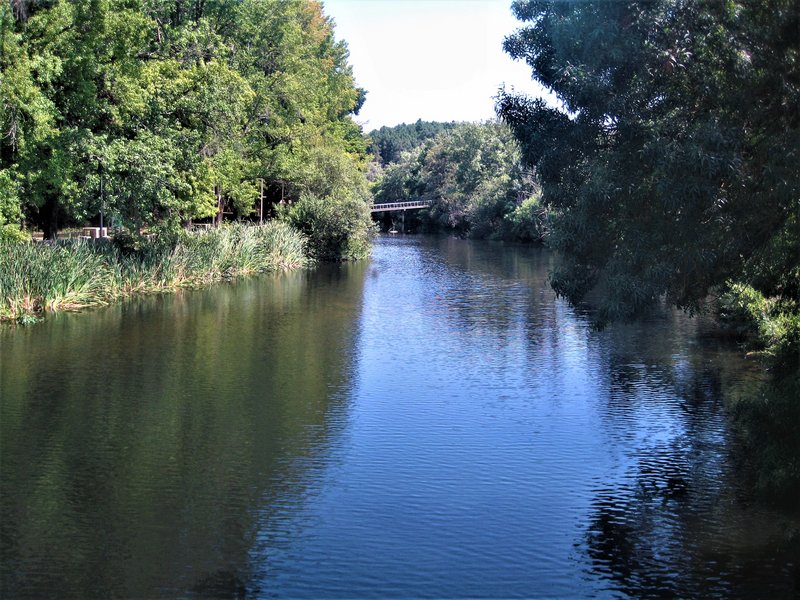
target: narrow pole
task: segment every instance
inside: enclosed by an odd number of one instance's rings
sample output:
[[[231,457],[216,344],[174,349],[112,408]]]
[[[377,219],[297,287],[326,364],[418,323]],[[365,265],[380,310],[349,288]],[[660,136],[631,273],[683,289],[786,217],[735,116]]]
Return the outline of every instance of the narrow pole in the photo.
[[[100,221],[100,235],[97,237],[103,237],[104,219],[104,204],[103,181],[103,175],[101,170],[100,179],[100,194],[101,198]]]
[[[263,212],[264,194],[264,190],[263,179],[260,179],[260,208],[259,212],[260,218],[260,225],[263,225]]]
[[[223,202],[222,197],[221,186],[216,185],[214,189],[217,197],[218,209],[216,220],[216,227],[218,228],[222,225],[223,219]]]

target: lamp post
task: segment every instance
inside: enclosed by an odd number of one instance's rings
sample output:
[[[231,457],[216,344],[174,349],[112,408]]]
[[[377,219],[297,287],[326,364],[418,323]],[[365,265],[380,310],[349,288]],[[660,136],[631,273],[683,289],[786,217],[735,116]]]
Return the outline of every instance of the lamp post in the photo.
[[[103,161],[102,155],[91,155],[98,162],[98,172],[100,180],[99,184],[100,200],[101,201],[98,237],[99,238],[103,237],[105,204],[104,199],[104,184]]]

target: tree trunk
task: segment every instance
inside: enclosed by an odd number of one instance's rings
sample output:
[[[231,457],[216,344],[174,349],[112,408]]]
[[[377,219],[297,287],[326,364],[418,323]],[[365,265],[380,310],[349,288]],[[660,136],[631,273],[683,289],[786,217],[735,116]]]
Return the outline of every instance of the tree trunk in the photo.
[[[51,195],[44,204],[40,213],[42,221],[43,238],[49,240],[57,240],[58,224],[58,205],[55,199]]]
[[[183,17],[183,0],[175,0],[175,8],[173,26],[178,26],[181,24]]]
[[[204,11],[205,0],[194,0],[194,10],[193,21],[198,22],[202,18]]]
[[[220,186],[215,186],[215,191],[217,198],[218,207],[218,211],[216,219],[216,226],[220,227],[223,221],[224,204]]]

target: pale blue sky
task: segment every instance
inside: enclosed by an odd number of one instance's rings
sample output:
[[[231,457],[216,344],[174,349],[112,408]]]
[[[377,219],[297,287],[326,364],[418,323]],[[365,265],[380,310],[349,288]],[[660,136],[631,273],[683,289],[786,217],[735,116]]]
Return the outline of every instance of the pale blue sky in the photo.
[[[510,9],[511,0],[324,0],[325,13],[336,21],[336,38],[346,40],[350,50],[350,59],[358,85],[368,90],[366,103],[356,118],[367,131],[386,125],[414,122],[418,119],[437,121],[480,121],[494,118],[494,97],[501,84],[535,96],[546,94],[540,85],[531,79],[530,70],[524,63],[513,61],[502,49],[503,38],[522,25],[512,15]]]

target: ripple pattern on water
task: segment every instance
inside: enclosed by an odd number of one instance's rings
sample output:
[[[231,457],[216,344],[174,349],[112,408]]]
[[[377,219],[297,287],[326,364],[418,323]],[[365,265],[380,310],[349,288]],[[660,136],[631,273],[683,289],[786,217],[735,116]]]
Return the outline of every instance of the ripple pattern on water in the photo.
[[[737,483],[724,407],[726,392],[754,377],[735,349],[704,336],[703,322],[665,311],[643,323],[595,331],[586,313],[555,298],[546,281],[555,259],[543,250],[451,239],[394,237],[379,240],[372,261],[274,277],[52,319],[33,329],[0,332],[0,590],[4,597],[219,597],[360,598],[793,597],[799,592],[800,534],[797,515],[774,512],[745,496]]]

